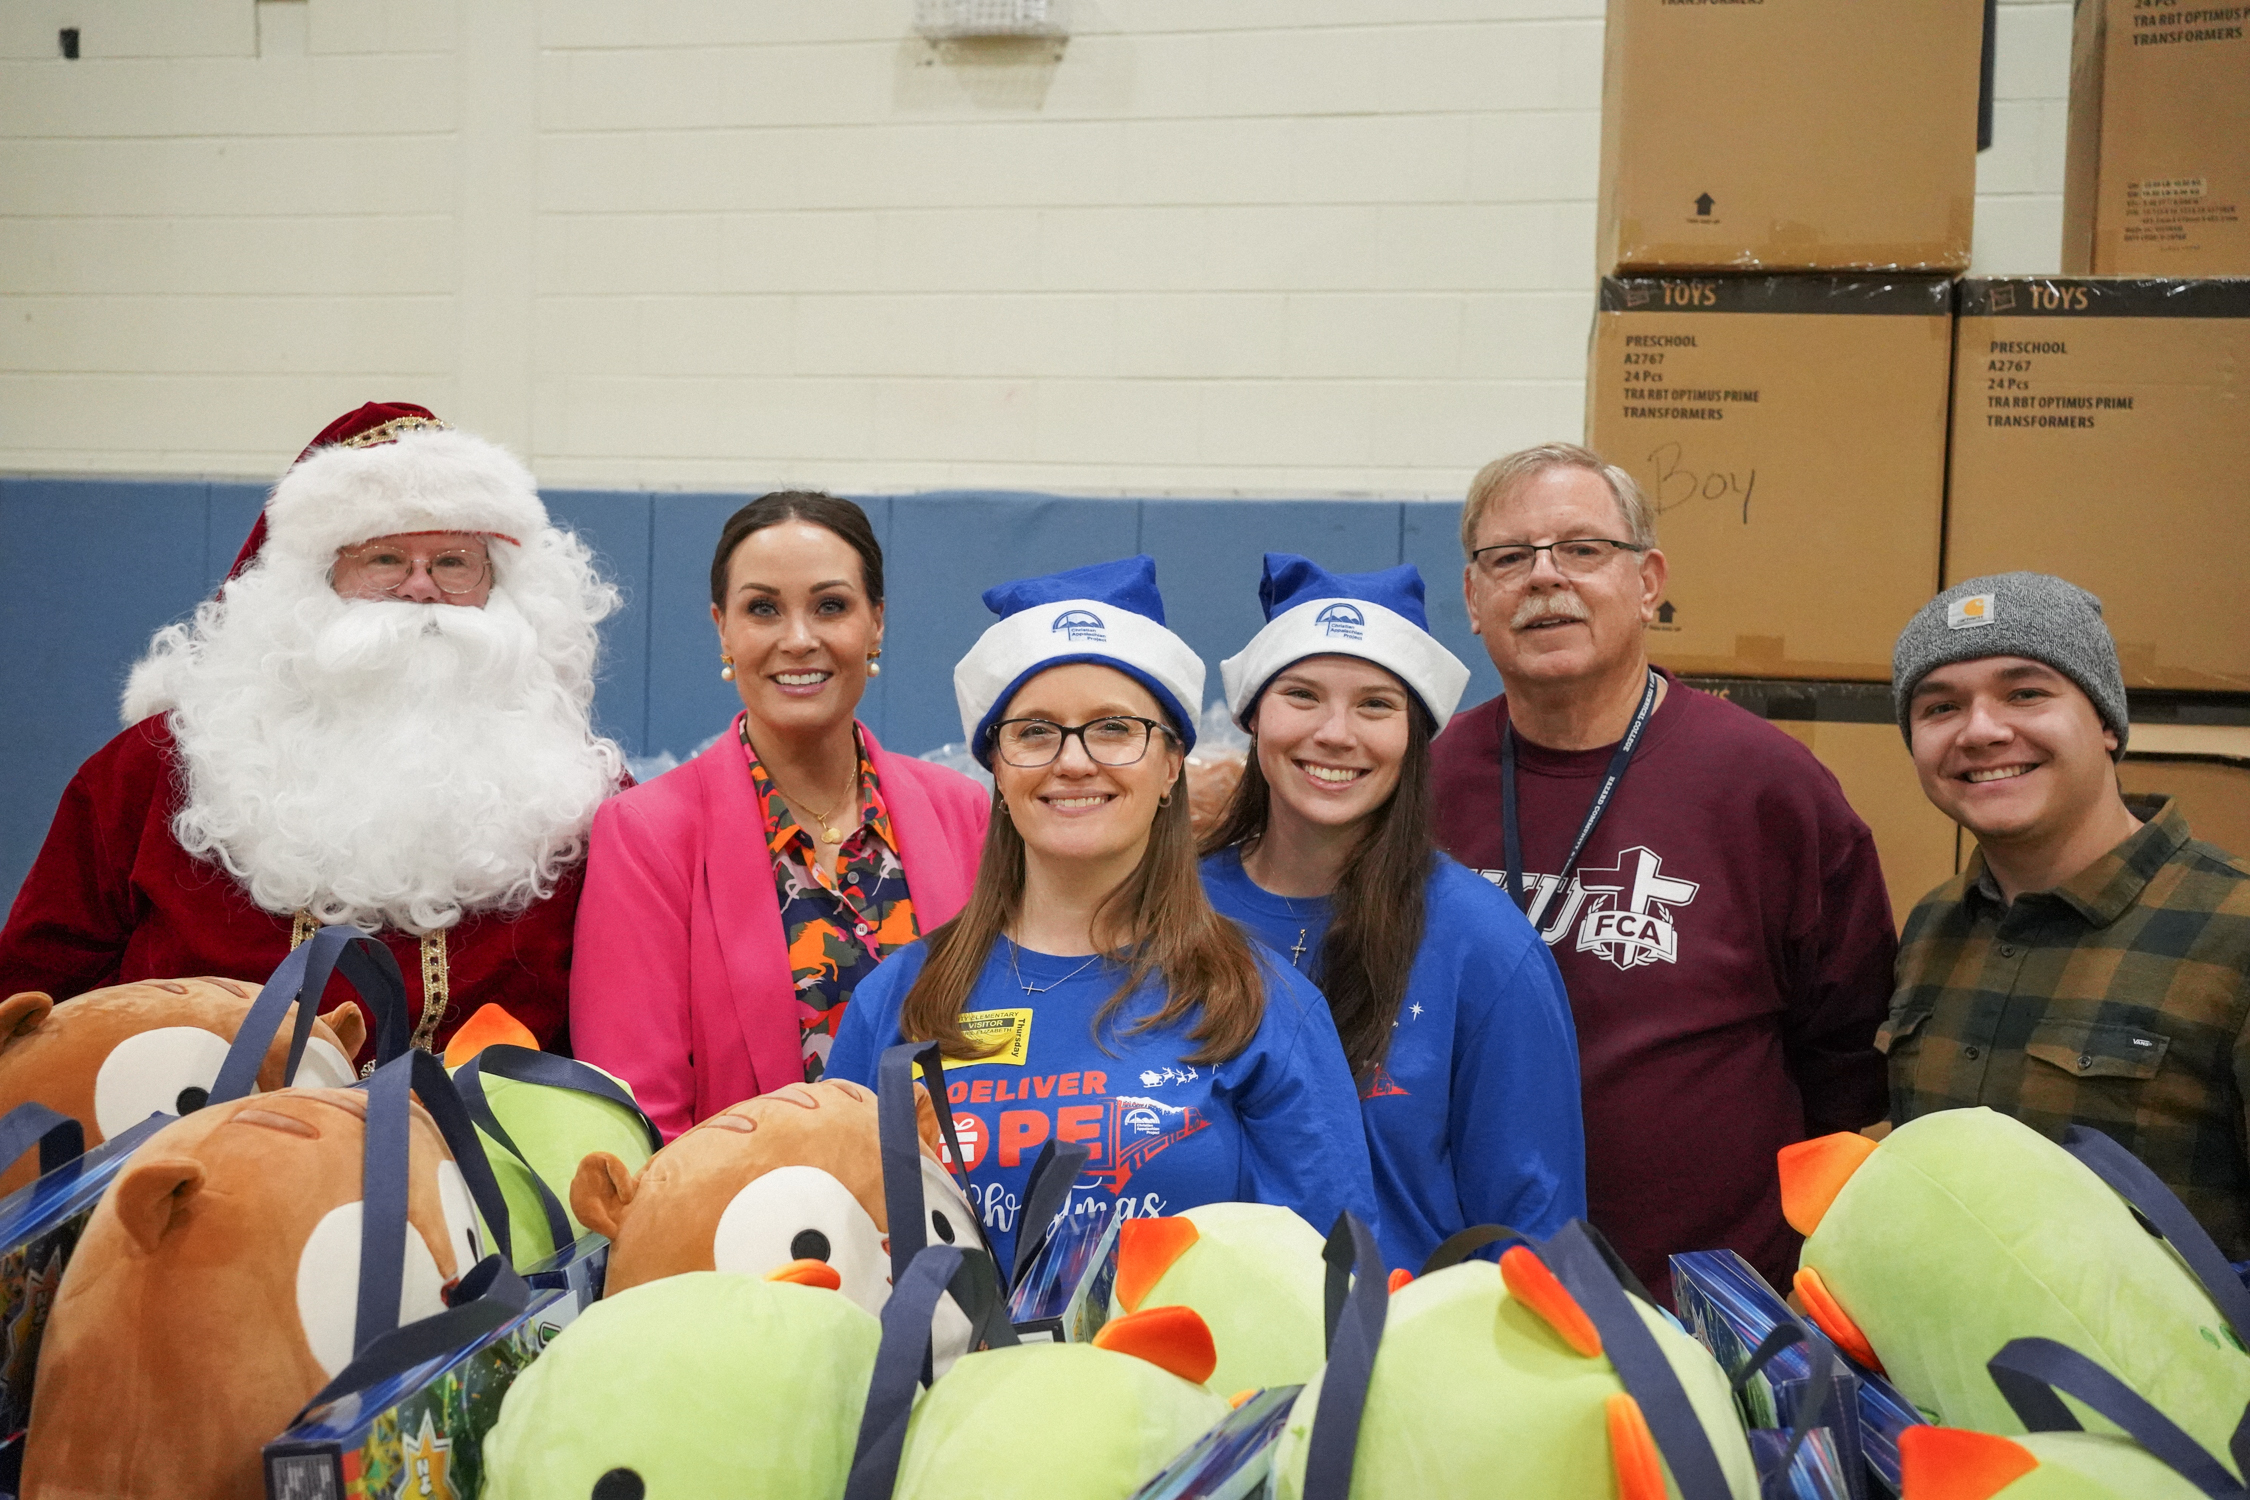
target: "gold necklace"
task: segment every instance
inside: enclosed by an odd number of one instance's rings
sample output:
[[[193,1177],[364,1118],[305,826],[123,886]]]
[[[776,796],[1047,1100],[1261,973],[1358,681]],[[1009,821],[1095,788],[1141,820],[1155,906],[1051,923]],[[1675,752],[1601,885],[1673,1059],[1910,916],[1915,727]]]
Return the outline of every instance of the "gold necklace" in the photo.
[[[821,841],[827,844],[836,845],[842,842],[843,834],[833,823],[832,814],[851,804],[860,782],[859,769],[855,755],[851,778],[842,798],[829,813],[810,808],[810,803],[805,804],[807,810],[813,811],[820,828]]]

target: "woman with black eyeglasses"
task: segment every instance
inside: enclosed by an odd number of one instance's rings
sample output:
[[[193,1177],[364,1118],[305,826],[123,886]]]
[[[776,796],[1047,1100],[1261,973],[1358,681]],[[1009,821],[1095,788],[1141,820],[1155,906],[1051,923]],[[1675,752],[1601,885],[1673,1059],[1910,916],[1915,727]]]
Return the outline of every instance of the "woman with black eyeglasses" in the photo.
[[[1062,1214],[1157,1216],[1220,1200],[1286,1205],[1324,1232],[1345,1207],[1373,1223],[1374,1191],[1356,1093],[1332,1019],[1313,986],[1213,911],[1199,881],[1182,771],[1205,675],[1199,657],[1165,626],[1151,560],[1144,556],[1005,585],[983,596],[1000,619],[956,669],[955,687],[970,748],[995,773],[995,798],[976,884],[961,915],[891,958],[859,988],[831,1054],[831,1075],[873,1085],[881,1051],[898,1041],[939,1041],[949,1059],[947,1092],[976,1202],[1003,1266],[1011,1263],[1016,1236],[1046,1227],[1017,1223],[1031,1168],[1045,1142],[1085,1142],[1091,1158],[1062,1206]]]

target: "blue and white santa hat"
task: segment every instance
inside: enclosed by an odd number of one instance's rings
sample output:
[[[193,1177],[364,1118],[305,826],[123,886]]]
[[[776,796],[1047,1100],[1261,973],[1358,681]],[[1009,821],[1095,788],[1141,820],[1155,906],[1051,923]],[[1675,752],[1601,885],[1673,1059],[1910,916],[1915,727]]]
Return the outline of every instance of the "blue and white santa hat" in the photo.
[[[1301,555],[1266,553],[1259,597],[1268,623],[1239,654],[1220,664],[1229,713],[1247,731],[1258,699],[1278,674],[1297,662],[1317,655],[1345,655],[1369,661],[1394,673],[1431,713],[1437,729],[1444,729],[1467,686],[1471,671],[1428,631],[1422,576],[1411,563],[1371,573],[1332,574]]]
[[[1146,554],[998,585],[982,594],[984,604],[1000,617],[955,668],[954,682],[965,738],[980,764],[991,765],[990,731],[1026,680],[1050,667],[1094,662],[1123,672],[1150,690],[1188,748],[1195,742],[1195,706],[1201,703],[1206,670],[1199,655],[1167,627],[1153,560]]]

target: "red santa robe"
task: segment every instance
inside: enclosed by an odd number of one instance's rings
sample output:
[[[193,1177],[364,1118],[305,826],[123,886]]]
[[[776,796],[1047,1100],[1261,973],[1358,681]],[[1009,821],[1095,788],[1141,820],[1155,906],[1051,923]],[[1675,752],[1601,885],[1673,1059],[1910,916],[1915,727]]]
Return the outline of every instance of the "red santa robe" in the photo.
[[[262,983],[290,951],[294,918],[261,910],[223,867],[185,852],[171,832],[187,777],[167,721],[159,714],[128,727],[83,764],[64,792],[46,840],[0,932],[0,997],[37,989],[60,1001],[92,989],[144,979],[211,976]],[[443,934],[449,981],[449,1007],[435,1030],[436,1051],[481,1004],[497,1002],[532,1031],[547,1051],[567,1051],[568,972],[583,865],[570,870],[552,896],[517,914],[472,914]],[[423,1015],[422,939],[387,927],[379,935],[397,959],[407,986],[410,1029]],[[352,997],[348,983],[333,980],[323,1009]]]

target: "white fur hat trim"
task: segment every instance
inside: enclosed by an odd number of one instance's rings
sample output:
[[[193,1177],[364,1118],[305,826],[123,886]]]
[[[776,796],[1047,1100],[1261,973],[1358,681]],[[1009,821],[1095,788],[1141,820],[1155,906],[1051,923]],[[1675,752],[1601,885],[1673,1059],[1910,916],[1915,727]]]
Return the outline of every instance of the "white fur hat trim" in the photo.
[[[266,549],[325,566],[339,550],[377,536],[437,531],[476,532],[526,542],[549,524],[532,475],[511,452],[485,439],[454,429],[420,428],[401,433],[394,441],[368,446],[334,445],[320,448],[292,468],[277,485],[266,505]]]

